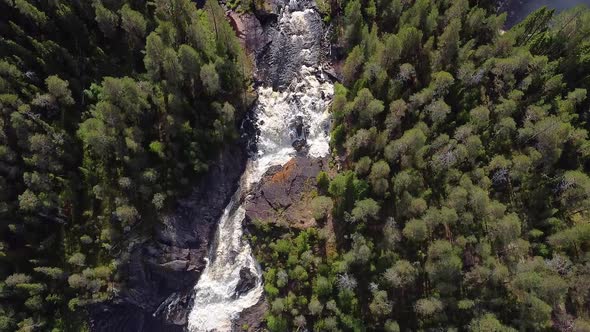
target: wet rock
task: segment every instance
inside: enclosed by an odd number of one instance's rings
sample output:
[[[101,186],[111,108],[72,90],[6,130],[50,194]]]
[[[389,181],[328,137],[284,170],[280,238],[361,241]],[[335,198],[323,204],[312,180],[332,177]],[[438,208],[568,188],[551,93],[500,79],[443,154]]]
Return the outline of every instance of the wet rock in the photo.
[[[262,0],[254,2],[254,12],[240,13],[228,10],[227,17],[235,31],[242,44],[254,60],[254,76],[261,82],[268,86],[272,86],[276,90],[285,90],[299,73],[301,66],[315,67],[332,55],[326,31],[320,13],[310,8],[315,8],[314,0],[301,0],[297,1],[285,0]]]
[[[297,137],[302,137],[304,134],[304,128],[303,117],[301,116],[296,116],[294,120],[290,125],[291,129],[293,129],[295,132]]]
[[[292,145],[295,150],[299,152],[303,150],[307,145],[307,142],[305,138],[301,138],[303,139],[297,139],[294,141],[293,141]]]
[[[174,326],[175,327],[179,327],[186,326],[188,322],[188,316],[189,312],[186,310],[178,310],[178,308],[190,308],[193,306],[194,294],[193,292],[179,292],[173,294],[164,301],[154,313],[152,316],[155,317],[165,317],[165,321]]]
[[[292,140],[292,144],[293,148],[297,151],[301,151],[307,144],[307,135],[304,124],[303,117],[301,116],[296,116],[289,124],[290,135]]]
[[[234,325],[234,330],[239,331],[247,331],[251,332],[258,331],[263,331],[262,324],[264,322],[264,318],[269,309],[269,306],[264,297],[261,297],[258,303],[251,307],[246,309],[240,313],[239,317],[236,321]]]
[[[317,11],[304,8],[311,8],[313,1],[309,0],[296,1],[284,0],[263,0],[254,2],[254,12],[238,13],[228,10],[227,17],[244,47],[254,59],[254,75],[266,85],[271,86],[276,89],[285,89],[297,74],[302,65],[309,66],[316,66],[325,55],[329,53],[329,47],[324,37],[325,33],[322,19]]]
[[[254,14],[248,12],[246,13],[239,13],[230,11],[227,16],[241,43],[248,53],[253,54],[264,47],[267,43],[267,37],[260,21]]]
[[[330,53],[333,59],[337,60],[335,61],[343,60],[345,59],[347,54],[346,49],[343,45],[334,44],[330,46]]]
[[[257,16],[261,18],[263,33],[267,42],[264,47],[256,53],[256,61],[258,70],[257,75],[266,85],[271,86],[276,90],[284,90],[298,74],[302,65],[312,67],[318,65],[329,52],[329,47],[324,37],[324,26],[320,15],[317,11],[304,8],[311,8],[308,1],[263,0],[261,6],[257,8]],[[275,19],[269,20],[263,18],[265,13],[271,13],[279,16]]]
[[[131,232],[126,246],[114,249],[121,264],[119,271],[126,283],[118,286],[119,290],[116,297],[109,301],[87,307],[92,331],[183,331],[186,324],[186,318],[191,306],[187,304],[191,297],[193,288],[206,264],[205,260],[208,250],[208,246],[216,228],[216,223],[223,212],[225,206],[236,189],[238,181],[244,169],[247,156],[245,145],[243,143],[227,147],[211,165],[209,172],[196,184],[193,193],[178,203],[177,209],[160,223],[151,237],[143,236]]]
[[[243,267],[240,271],[240,278],[238,284],[236,285],[235,292],[233,298],[237,298],[242,295],[246,293],[255,287],[257,282],[257,278],[255,274],[247,267]]]
[[[310,204],[315,187],[317,174],[326,167],[326,159],[311,158],[304,156],[299,156],[294,158],[282,167],[281,166],[271,167],[265,174],[262,179],[245,201],[246,219],[250,221],[256,220],[296,228],[304,228],[316,225],[310,208]]]
[[[341,75],[338,74],[334,68],[330,67],[331,68],[326,68],[324,71],[332,81],[338,82],[342,81]]]
[[[187,270],[189,264],[188,260],[175,260],[168,262],[159,265],[163,268],[178,272]]]

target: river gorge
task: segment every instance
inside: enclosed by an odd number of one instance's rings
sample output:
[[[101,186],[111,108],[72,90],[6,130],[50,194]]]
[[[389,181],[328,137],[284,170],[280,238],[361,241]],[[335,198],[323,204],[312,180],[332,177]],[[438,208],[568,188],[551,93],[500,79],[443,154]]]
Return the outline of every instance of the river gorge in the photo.
[[[255,13],[236,13],[229,11],[228,17],[253,59],[254,67],[256,100],[242,125],[242,138],[239,143],[221,153],[215,165],[196,187],[193,194],[180,202],[176,212],[167,217],[153,239],[139,239],[130,242],[126,258],[129,262],[124,268],[129,277],[128,288],[110,303],[97,306],[91,310],[95,331],[235,331],[241,328],[238,322],[248,310],[264,302],[262,272],[245,237],[243,224],[247,213],[244,205],[267,171],[283,166],[295,157],[321,158],[330,154],[329,140],[330,118],[328,109],[333,93],[333,73],[327,69],[330,65],[328,31],[312,0],[277,0],[265,2],[264,8]],[[536,7],[527,2],[518,3],[507,1],[511,12],[508,24],[525,11],[529,11]],[[262,320],[260,313],[251,319]]]
[[[332,76],[323,69],[329,65],[329,45],[326,41],[327,31],[313,1],[268,1],[265,8],[257,13],[237,14],[229,11],[229,17],[254,62],[257,98],[241,127],[242,137],[237,144],[223,151],[208,173],[195,187],[193,194],[180,202],[176,212],[167,217],[153,239],[137,239],[129,244],[124,270],[129,276],[126,290],[110,303],[92,308],[93,330],[104,331],[142,330],[150,331],[228,331],[237,329],[236,322],[243,310],[264,302],[261,271],[243,234],[243,224],[246,212],[243,204],[267,170],[282,166],[294,157],[319,158],[328,155],[330,118],[327,110],[333,94]],[[250,319],[259,322],[262,318],[259,313]]]
[[[239,186],[223,213],[208,256],[207,265],[194,289],[195,295],[193,305],[188,320],[188,331],[232,331],[232,323],[243,310],[256,304],[263,295],[261,270],[253,257],[249,244],[243,237],[242,224],[245,217],[245,210],[241,203],[252,187],[270,167],[287,163],[297,152],[314,157],[323,157],[329,153],[329,124],[328,107],[333,91],[332,83],[321,70],[321,20],[319,14],[312,8],[292,2],[281,9],[276,30],[276,37],[272,42],[269,62],[259,64],[258,68],[263,69],[268,78],[257,90],[258,98],[252,114],[257,132],[255,138],[256,151],[250,156]],[[245,275],[253,279],[248,288],[239,287]]]

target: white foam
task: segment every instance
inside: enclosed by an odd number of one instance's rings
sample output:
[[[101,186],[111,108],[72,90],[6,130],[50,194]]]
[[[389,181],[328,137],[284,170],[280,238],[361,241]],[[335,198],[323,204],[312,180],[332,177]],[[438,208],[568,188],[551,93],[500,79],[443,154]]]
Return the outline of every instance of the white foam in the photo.
[[[330,81],[316,78],[322,73],[318,68],[302,66],[298,76],[285,91],[279,92],[267,87],[259,87],[258,92],[258,100],[254,110],[260,132],[257,143],[258,153],[249,160],[241,181],[241,185],[226,208],[220,220],[215,240],[206,266],[194,289],[195,295],[193,307],[188,318],[188,331],[231,331],[233,322],[244,309],[252,306],[258,302],[263,293],[261,270],[254,258],[249,243],[243,239],[242,222],[246,212],[239,202],[243,192],[247,193],[251,185],[259,181],[264,173],[272,166],[285,164],[297,153],[293,147],[293,141],[300,138],[290,125],[299,117],[307,129],[305,135],[308,155],[314,157],[323,157],[329,153],[329,120],[328,107],[333,95],[333,86]],[[257,278],[255,287],[235,298],[235,289],[240,280],[240,271],[244,268],[249,269]],[[291,15],[298,21],[304,18],[303,13]]]

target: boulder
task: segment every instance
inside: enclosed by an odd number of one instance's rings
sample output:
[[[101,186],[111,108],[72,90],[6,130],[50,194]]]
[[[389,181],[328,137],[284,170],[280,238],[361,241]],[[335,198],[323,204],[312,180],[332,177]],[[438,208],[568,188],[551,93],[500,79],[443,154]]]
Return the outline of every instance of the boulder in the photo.
[[[301,138],[293,141],[292,145],[295,150],[299,152],[304,150],[307,146],[307,141],[305,138]]]
[[[189,265],[189,264],[188,260],[174,260],[160,264],[161,267],[165,269],[175,271],[175,272],[179,272],[186,271]]]
[[[233,298],[237,298],[243,294],[247,293],[247,292],[255,287],[257,282],[257,277],[248,267],[243,267],[240,271],[240,280],[236,286]]]
[[[289,133],[292,141],[292,145],[295,150],[299,152],[303,151],[307,146],[307,138],[309,134],[309,126],[305,124],[304,120],[302,116],[297,116],[289,122]]]
[[[263,295],[258,303],[253,306],[242,311],[239,316],[234,325],[236,331],[244,331],[244,328],[247,327],[246,331],[250,332],[259,331],[264,331],[263,325],[264,319],[269,310],[269,306],[266,300]]]
[[[271,167],[264,175],[259,183],[246,199],[245,206],[247,222],[255,220],[296,228],[305,228],[315,225],[310,205],[316,186],[316,178],[318,173],[326,167],[326,158],[312,158],[305,156],[297,156],[283,166]]]
[[[260,21],[254,14],[249,12],[241,13],[231,11],[227,13],[227,17],[242,45],[249,54],[256,54],[257,51],[262,49],[268,42],[267,37]]]

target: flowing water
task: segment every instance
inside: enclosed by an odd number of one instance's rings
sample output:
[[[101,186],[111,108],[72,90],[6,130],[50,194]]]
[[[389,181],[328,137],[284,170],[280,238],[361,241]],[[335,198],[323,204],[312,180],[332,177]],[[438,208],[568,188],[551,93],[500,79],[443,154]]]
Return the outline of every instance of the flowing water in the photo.
[[[558,12],[581,4],[590,5],[590,0],[505,0],[500,2],[500,11],[506,11],[508,15],[507,23],[507,27],[510,27],[519,22],[532,12],[544,6],[558,10]]]
[[[293,145],[301,147],[300,153],[306,153],[313,157],[322,157],[329,153],[329,118],[327,107],[332,98],[333,88],[332,82],[325,77],[321,69],[319,42],[309,35],[318,36],[317,31],[307,31],[314,27],[319,16],[315,10],[292,2],[283,8],[279,19],[278,30],[282,37],[281,47],[289,46],[291,52],[299,53],[293,59],[302,60],[289,63],[286,59],[282,59],[280,65],[275,62],[269,63],[269,67],[274,67],[276,71],[291,70],[289,80],[285,82],[285,76],[280,76],[286,84],[280,92],[265,86],[258,88],[258,100],[253,113],[259,131],[256,138],[257,152],[249,160],[238,189],[225,209],[220,219],[216,237],[211,247],[206,267],[194,289],[194,303],[188,319],[188,331],[231,331],[233,322],[243,310],[257,304],[263,293],[261,270],[254,258],[249,244],[243,237],[242,223],[246,214],[241,202],[253,186],[271,166],[286,164],[297,152]],[[240,274],[245,269],[256,278],[255,286],[243,292],[236,291],[241,279]]]

